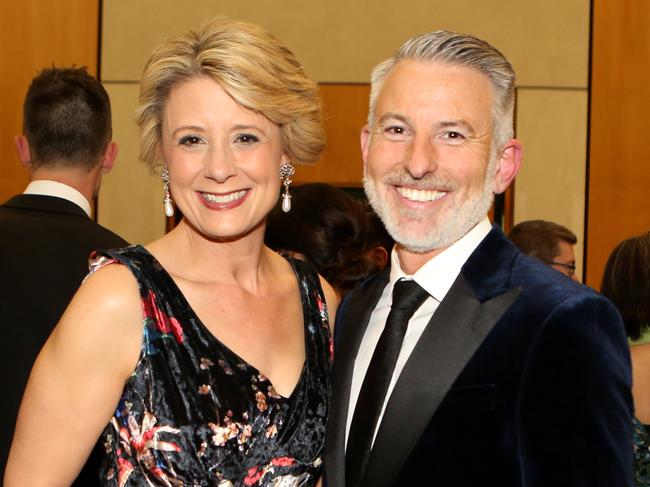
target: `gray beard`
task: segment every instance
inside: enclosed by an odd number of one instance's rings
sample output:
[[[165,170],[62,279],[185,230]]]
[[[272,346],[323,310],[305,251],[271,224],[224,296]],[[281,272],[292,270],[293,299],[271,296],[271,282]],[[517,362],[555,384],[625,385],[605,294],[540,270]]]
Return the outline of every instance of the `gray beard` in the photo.
[[[426,212],[402,208],[391,207],[390,203],[381,199],[374,181],[364,175],[363,181],[364,189],[370,204],[384,224],[388,232],[395,241],[407,250],[414,253],[425,253],[433,250],[447,248],[464,236],[486,216],[494,199],[493,189],[494,173],[494,165],[491,161],[486,170],[486,176],[482,191],[462,203],[445,216],[445,220],[427,229],[426,233],[418,234],[414,232],[410,232],[400,226],[400,219],[419,220],[426,218]],[[402,174],[402,179],[406,178]]]

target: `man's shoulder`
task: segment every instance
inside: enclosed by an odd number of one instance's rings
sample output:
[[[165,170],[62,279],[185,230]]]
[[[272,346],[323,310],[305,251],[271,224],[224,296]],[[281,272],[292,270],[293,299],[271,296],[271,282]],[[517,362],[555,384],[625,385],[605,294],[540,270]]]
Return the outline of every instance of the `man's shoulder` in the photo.
[[[94,221],[89,219],[90,223],[94,229],[94,232],[99,242],[106,248],[112,248],[125,247],[129,245],[129,243],[121,237],[112,231],[105,227],[99,224]]]
[[[594,296],[599,296],[593,289],[587,286],[576,282],[562,273],[533,257],[521,253],[514,259],[511,274],[511,284],[520,286],[539,294],[552,293],[557,293],[566,296],[583,297]]]
[[[549,323],[555,323],[563,333],[570,331],[582,333],[592,333],[596,323],[622,336],[624,335],[622,322],[616,309],[612,303],[589,286],[574,281],[565,275],[534,258],[522,254],[515,259],[511,273],[510,287],[520,287],[521,293],[511,315],[515,322],[521,322],[532,328],[536,328],[535,324],[546,328]]]
[[[463,275],[468,280],[479,300],[483,301],[510,289],[521,288],[522,292],[519,301],[530,301],[542,307],[553,306],[567,299],[601,298],[594,290],[571,279],[537,259],[524,254],[499,231],[492,231],[473,253],[463,269]]]
[[[17,240],[41,240],[52,242],[70,242],[74,247],[111,248],[126,246],[128,242],[112,231],[99,224],[87,216],[83,210],[74,203],[62,198],[40,195],[28,195],[22,194],[13,197],[0,206],[0,228],[5,236],[5,243],[9,244]]]
[[[81,217],[89,218],[82,208],[76,204],[64,198],[56,196],[33,194],[19,194],[12,197],[0,206],[0,215],[9,216],[14,214],[31,215],[38,218],[40,214],[44,216],[48,214],[55,215]]]

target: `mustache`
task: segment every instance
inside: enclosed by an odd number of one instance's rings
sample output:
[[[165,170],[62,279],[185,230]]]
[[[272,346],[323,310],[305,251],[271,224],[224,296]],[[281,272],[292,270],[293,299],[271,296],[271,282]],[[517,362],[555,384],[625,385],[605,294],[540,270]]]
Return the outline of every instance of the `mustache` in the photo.
[[[428,173],[420,178],[415,178],[405,169],[400,167],[396,167],[382,177],[382,182],[389,185],[404,186],[415,189],[424,190],[430,190],[451,191],[457,188],[456,182],[442,175],[435,173]]]

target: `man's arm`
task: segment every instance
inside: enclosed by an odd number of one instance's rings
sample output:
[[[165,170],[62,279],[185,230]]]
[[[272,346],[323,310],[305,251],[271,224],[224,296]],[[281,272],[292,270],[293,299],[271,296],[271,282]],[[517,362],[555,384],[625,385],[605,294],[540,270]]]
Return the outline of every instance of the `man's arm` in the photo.
[[[522,474],[527,486],[631,487],[633,483],[633,452],[631,422],[633,411],[631,391],[631,370],[629,352],[622,322],[613,305],[600,296],[589,295],[575,299],[568,299],[550,314],[529,357],[524,374],[518,414],[519,443],[522,455]]]

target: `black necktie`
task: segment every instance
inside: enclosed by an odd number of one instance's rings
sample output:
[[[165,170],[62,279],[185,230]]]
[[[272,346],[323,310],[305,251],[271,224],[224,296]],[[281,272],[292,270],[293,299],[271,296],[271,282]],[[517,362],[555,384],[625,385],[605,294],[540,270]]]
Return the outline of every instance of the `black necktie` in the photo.
[[[370,453],[374,434],[383,404],[393,373],[410,318],[429,295],[425,290],[412,280],[400,280],[394,284],[391,308],[384,328],[373,354],[359,394],[349,432],[346,453],[346,486],[350,487],[360,485]]]

